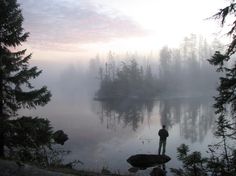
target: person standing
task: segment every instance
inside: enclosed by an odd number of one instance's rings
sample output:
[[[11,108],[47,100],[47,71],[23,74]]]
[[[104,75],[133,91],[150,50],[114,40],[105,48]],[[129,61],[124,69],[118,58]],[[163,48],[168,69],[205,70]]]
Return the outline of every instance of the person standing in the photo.
[[[160,137],[159,144],[159,148],[158,153],[160,156],[161,152],[161,147],[162,149],[162,155],[166,154],[165,153],[166,144],[166,140],[169,135],[168,131],[166,129],[164,124],[162,127],[163,128],[159,130],[158,134]]]

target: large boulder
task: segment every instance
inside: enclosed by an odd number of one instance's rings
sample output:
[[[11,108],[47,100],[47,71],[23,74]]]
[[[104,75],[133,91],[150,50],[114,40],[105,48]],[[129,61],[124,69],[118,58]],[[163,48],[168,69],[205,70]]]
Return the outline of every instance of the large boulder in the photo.
[[[136,154],[138,155],[134,155],[128,158],[127,161],[130,164],[134,167],[139,167],[137,168],[144,169],[150,167],[156,166],[157,165],[166,163],[172,159],[169,156],[165,155],[146,154]]]

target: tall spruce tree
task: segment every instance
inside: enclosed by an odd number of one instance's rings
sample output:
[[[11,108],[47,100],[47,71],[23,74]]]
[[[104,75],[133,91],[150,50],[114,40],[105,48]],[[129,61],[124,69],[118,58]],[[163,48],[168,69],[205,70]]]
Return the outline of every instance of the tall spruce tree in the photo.
[[[236,68],[235,57],[231,57],[236,51],[236,18],[232,24],[231,23],[231,28],[227,33],[231,40],[225,52],[221,53],[220,51],[216,51],[215,53],[209,61],[211,64],[217,67],[217,71],[222,73],[223,76],[220,79],[220,81],[218,89],[218,95],[219,96],[215,97],[216,102],[214,106],[216,109],[216,113],[218,114],[222,114],[224,115],[227,110],[227,105],[231,105],[231,111],[233,116],[235,116],[236,108]],[[221,22],[222,28],[225,24],[226,20],[229,16],[235,16],[236,14],[236,3],[232,0],[229,6],[227,6],[214,15],[213,17],[221,20]]]
[[[222,152],[220,157],[217,158],[217,160],[213,159],[214,163],[222,165],[222,169],[217,172],[223,175],[226,173],[229,174],[235,174],[235,167],[232,161],[235,159],[235,146],[229,145],[233,142],[230,143],[229,140],[236,139],[236,119],[235,121],[236,115],[236,64],[234,55],[236,51],[236,21],[235,17],[236,13],[236,5],[235,0],[231,0],[229,5],[219,10],[213,17],[214,18],[220,20],[223,28],[226,24],[231,27],[227,33],[231,40],[231,41],[225,51],[222,54],[220,51],[216,51],[215,53],[209,61],[209,63],[217,67],[217,71],[221,73],[218,89],[218,94],[215,98],[215,102],[214,106],[216,110],[216,114],[218,114],[218,118],[216,122],[217,126],[215,136],[221,139],[220,143],[215,145],[216,148],[221,148]],[[233,17],[233,23],[229,25],[227,20]]]
[[[42,71],[37,69],[37,67],[29,67],[29,61],[32,54],[26,55],[26,49],[16,51],[18,46],[25,42],[29,35],[29,33],[25,32],[22,26],[23,18],[20,7],[16,0],[0,0],[0,157],[4,157],[4,148],[6,139],[7,127],[11,122],[10,118],[17,116],[17,111],[21,108],[33,108],[47,104],[50,99],[51,95],[45,86],[36,90],[30,82],[31,79],[34,79],[39,76]]]
[[[217,71],[221,73],[218,89],[217,87],[218,92],[218,96],[215,97],[215,102],[214,106],[216,110],[216,112],[219,116],[217,121],[217,125],[222,129],[216,132],[216,136],[222,137],[222,136],[236,139],[235,135],[236,133],[235,123],[234,123],[236,115],[236,64],[234,55],[236,51],[236,18],[231,25],[232,26],[227,34],[231,39],[231,41],[226,49],[227,50],[223,53],[217,50],[210,60],[208,61],[213,65],[217,67]],[[227,20],[230,16],[236,16],[236,3],[232,0],[229,5],[222,9],[212,17],[220,20],[223,28]],[[225,134],[220,133],[221,130]]]

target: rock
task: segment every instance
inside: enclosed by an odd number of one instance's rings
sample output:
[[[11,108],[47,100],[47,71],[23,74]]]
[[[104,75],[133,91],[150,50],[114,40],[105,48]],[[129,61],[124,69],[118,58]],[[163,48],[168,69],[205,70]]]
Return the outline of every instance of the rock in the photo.
[[[59,144],[64,145],[65,141],[69,140],[68,139],[67,133],[66,135],[63,130],[60,130],[56,131],[53,135],[53,137],[56,143]]]
[[[127,170],[131,173],[135,173],[140,169],[136,167],[132,167]]]
[[[163,164],[171,160],[172,159],[168,156],[166,155],[162,155],[146,154],[136,154],[138,155],[134,155],[128,158],[127,161],[130,164],[134,167],[137,167],[141,169],[146,169],[146,168],[155,166],[161,164]]]
[[[157,167],[153,168],[153,169],[150,174],[150,176],[166,176],[166,171],[160,168],[160,167]]]

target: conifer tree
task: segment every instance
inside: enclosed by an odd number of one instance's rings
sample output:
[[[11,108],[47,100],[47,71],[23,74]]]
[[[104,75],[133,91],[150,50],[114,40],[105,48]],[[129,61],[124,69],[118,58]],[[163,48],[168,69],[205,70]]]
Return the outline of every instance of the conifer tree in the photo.
[[[45,86],[36,90],[30,82],[31,79],[34,79],[39,76],[42,71],[35,67],[29,67],[29,61],[32,54],[26,55],[26,49],[22,50],[17,50],[17,47],[21,45],[28,38],[29,34],[28,32],[25,32],[22,26],[23,18],[20,7],[16,0],[0,0],[0,157],[4,157],[4,149],[9,123],[11,122],[10,118],[17,117],[17,110],[24,108],[36,108],[36,106],[42,106],[46,104],[50,99],[51,95]]]
[[[231,40],[228,46],[224,52],[216,51],[212,58],[208,60],[211,64],[217,67],[217,71],[221,73],[221,75],[218,88],[217,87],[218,94],[215,98],[215,102],[214,107],[216,110],[215,112],[218,116],[216,122],[216,129],[215,136],[221,141],[214,145],[209,145],[209,150],[212,156],[206,160],[207,164],[207,167],[201,169],[201,171],[208,170],[203,174],[210,175],[224,176],[227,175],[235,175],[236,167],[235,169],[236,150],[234,142],[236,138],[236,98],[236,64],[235,60],[236,44],[236,21],[235,17],[236,13],[236,5],[235,0],[231,0],[229,5],[219,10],[213,17],[214,18],[220,20],[223,28],[226,24],[231,27],[227,33]],[[178,169],[172,169],[172,172],[176,175],[184,175],[186,172],[186,170]],[[188,167],[192,166],[188,163],[186,165],[186,160],[180,157],[179,159],[184,162],[184,167]],[[234,19],[232,24],[229,25],[226,21],[229,17],[231,22],[233,18]],[[179,150],[178,152],[183,154],[185,150]],[[184,149],[183,145],[181,148]]]
[[[207,158],[202,157],[200,152],[195,151],[191,153],[190,153],[188,145],[182,144],[177,148],[177,153],[178,153],[177,157],[183,164],[183,169],[179,168],[179,169],[172,168],[170,169],[172,173],[176,176],[207,176],[207,170],[206,168]]]
[[[236,139],[235,117],[236,111],[236,64],[234,55],[236,51],[236,21],[235,17],[236,13],[236,5],[235,0],[231,0],[229,5],[219,10],[213,17],[214,18],[220,20],[223,28],[227,24],[226,21],[230,16],[234,18],[234,23],[230,24],[231,28],[227,33],[231,40],[225,52],[216,51],[215,53],[209,61],[209,63],[217,67],[217,71],[221,73],[218,89],[217,87],[218,94],[215,98],[215,102],[214,106],[216,110],[216,113],[218,116],[216,123],[217,127],[215,134],[215,136],[221,139],[221,141],[213,147],[211,149],[212,151],[216,150],[213,148],[221,149],[221,156],[218,156],[216,160],[215,157],[211,158],[214,164],[213,166],[218,165],[222,166],[220,170],[216,171],[223,175],[235,173],[235,169],[232,163],[234,159],[235,146],[231,146],[229,140]]]
[[[218,114],[225,115],[225,114],[227,110],[227,105],[231,105],[232,115],[234,115],[236,111],[236,92],[235,94],[236,86],[236,68],[235,57],[231,57],[236,51],[236,19],[231,26],[232,26],[230,30],[228,31],[228,35],[231,39],[231,41],[226,50],[224,53],[219,52],[221,51],[216,51],[215,53],[209,61],[210,63],[211,64],[217,67],[217,71],[223,73],[220,75],[224,75],[220,78],[220,81],[218,89],[218,95],[219,96],[215,97],[216,102],[214,106],[216,109],[216,113]],[[213,17],[221,20],[221,22],[222,28],[225,24],[225,20],[231,15],[236,15],[236,3],[232,0],[229,6],[227,6],[214,15]]]

